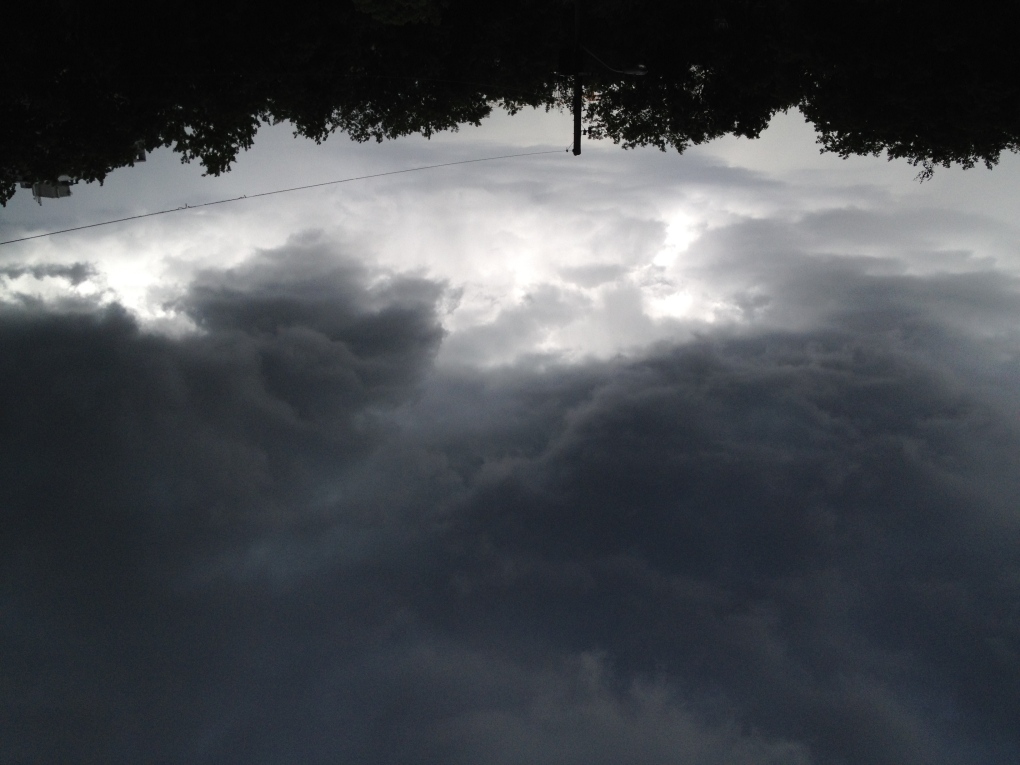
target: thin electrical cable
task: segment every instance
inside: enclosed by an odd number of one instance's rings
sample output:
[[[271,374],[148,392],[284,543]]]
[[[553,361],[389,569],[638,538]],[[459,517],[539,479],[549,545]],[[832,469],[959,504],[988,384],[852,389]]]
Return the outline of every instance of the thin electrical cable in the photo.
[[[560,154],[559,150],[538,151],[450,162],[353,177],[337,180],[293,187],[192,205],[186,204],[179,207],[59,230],[19,238],[0,242],[0,246],[47,237],[59,234],[72,232],[176,212],[244,200],[345,183],[356,181],[458,165],[549,154]]]

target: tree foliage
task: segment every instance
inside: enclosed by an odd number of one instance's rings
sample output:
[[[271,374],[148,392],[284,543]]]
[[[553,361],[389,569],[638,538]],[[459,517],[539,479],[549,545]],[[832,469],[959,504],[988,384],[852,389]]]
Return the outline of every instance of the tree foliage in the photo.
[[[173,147],[185,161],[199,160],[210,175],[225,172],[265,121],[290,121],[299,133],[320,141],[338,130],[359,141],[425,135],[481,121],[497,103],[513,111],[524,106],[565,107],[568,103],[574,13],[571,1],[520,0],[502,5],[455,0],[301,0],[250,16],[242,5],[184,3],[175,6],[176,26],[169,30],[161,14],[134,10],[128,32],[122,4],[33,6],[8,44],[5,76],[0,83],[0,203],[10,198],[19,179],[40,180],[65,174],[91,182],[132,161],[137,148]],[[923,176],[939,165],[993,165],[1003,150],[1016,150],[1020,138],[1020,61],[1009,38],[1019,12],[872,0],[851,0],[836,7],[803,0],[585,0],[583,43],[615,67],[644,62],[650,73],[642,78],[621,77],[586,58],[588,98],[585,108],[589,135],[609,138],[627,147],[648,145],[679,150],[727,134],[756,137],[777,111],[797,107],[817,126],[821,148],[841,155],[886,153],[921,166]]]

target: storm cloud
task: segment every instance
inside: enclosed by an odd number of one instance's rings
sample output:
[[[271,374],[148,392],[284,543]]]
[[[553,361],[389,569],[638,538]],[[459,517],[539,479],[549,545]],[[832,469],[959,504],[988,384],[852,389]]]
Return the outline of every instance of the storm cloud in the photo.
[[[811,232],[840,225],[830,214],[783,225],[745,219],[705,234],[683,262],[737,309],[727,322],[688,324],[682,336],[622,357],[566,363],[541,354],[492,368],[437,364],[446,284],[357,265],[322,236],[306,235],[233,268],[200,272],[174,306],[195,328],[175,338],[152,334],[116,303],[15,301],[0,311],[2,654],[0,759],[5,762],[728,763],[994,763],[1020,755],[1020,563],[1017,556],[1018,338],[1013,325],[1020,303],[1016,280],[983,264],[922,274],[886,254],[859,254],[850,226],[840,252],[817,253]],[[38,272],[74,280],[92,273],[84,268]],[[553,296],[544,312],[575,310]]]

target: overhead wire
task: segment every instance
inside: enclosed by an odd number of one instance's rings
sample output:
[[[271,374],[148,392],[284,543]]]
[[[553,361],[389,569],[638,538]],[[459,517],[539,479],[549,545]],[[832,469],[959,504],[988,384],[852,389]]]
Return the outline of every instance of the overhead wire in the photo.
[[[178,212],[245,200],[346,183],[356,181],[459,165],[548,154],[559,154],[560,150],[545,150],[456,161],[390,171],[286,188],[229,198],[192,205],[186,204],[182,206],[105,221],[27,236],[0,242],[0,246],[119,223]]]

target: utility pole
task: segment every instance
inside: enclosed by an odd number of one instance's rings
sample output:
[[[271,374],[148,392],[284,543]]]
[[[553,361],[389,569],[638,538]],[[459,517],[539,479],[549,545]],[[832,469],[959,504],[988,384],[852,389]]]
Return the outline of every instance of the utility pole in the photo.
[[[581,35],[581,0],[574,0],[575,8],[574,70],[573,93],[573,154],[576,156],[581,154],[582,116],[582,58]]]
[[[642,64],[621,69],[612,68],[591,51],[584,47],[581,42],[582,0],[574,0],[575,10],[575,33],[573,55],[574,59],[573,90],[573,155],[581,155],[583,91],[582,73],[585,52],[607,70],[617,74],[642,76],[648,73],[647,67]]]

